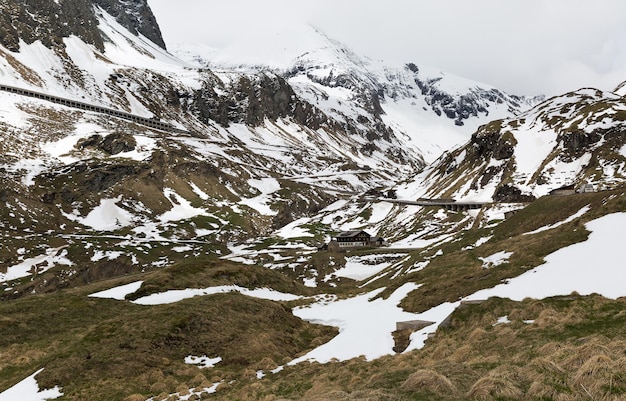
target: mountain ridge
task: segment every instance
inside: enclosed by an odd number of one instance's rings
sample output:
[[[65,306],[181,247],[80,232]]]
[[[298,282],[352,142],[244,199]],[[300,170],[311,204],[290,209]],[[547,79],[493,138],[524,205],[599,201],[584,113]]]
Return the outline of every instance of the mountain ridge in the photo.
[[[0,84],[42,92],[43,98],[0,91],[0,297],[0,391],[27,377],[33,393],[50,387],[69,400],[171,401],[212,398],[230,400],[446,400],[611,399],[623,395],[624,298],[605,299],[623,294],[622,257],[619,246],[626,207],[626,156],[624,84],[613,93],[583,89],[549,99],[518,97],[428,67],[410,63],[392,66],[363,58],[315,30],[287,37],[297,46],[314,45],[293,57],[275,52],[284,69],[247,64],[193,67],[194,56],[175,57],[139,30],[143,1],[97,2],[82,2],[93,25],[63,29],[64,12],[42,26],[55,34],[45,43],[33,36],[31,15],[5,13],[23,18],[25,41],[15,28],[19,52],[0,43]],[[324,245],[344,231],[364,232],[386,245],[325,252]],[[578,186],[591,182],[593,191],[562,196],[543,196],[569,179]],[[469,210],[453,204],[466,200],[483,207]],[[73,4],[71,0],[48,4],[46,10]],[[265,40],[260,34],[240,49]],[[278,52],[285,48],[278,39],[271,42]],[[20,2],[27,10],[36,0]],[[63,101],[47,102],[48,94]]]
[[[410,63],[388,66],[382,62],[360,57],[343,44],[329,37],[318,28],[311,26],[297,26],[287,33],[262,32],[250,40],[239,40],[221,49],[196,46],[174,48],[174,52],[187,61],[216,70],[234,69],[241,71],[255,71],[268,69],[285,78],[294,88],[298,94],[339,119],[345,119],[365,112],[381,118],[382,122],[410,140],[411,146],[420,150],[429,163],[444,150],[463,141],[480,125],[491,119],[517,114],[544,98],[540,97],[510,96],[490,86],[442,72],[437,69]],[[333,92],[344,100],[344,104],[324,100]],[[281,55],[273,62],[263,62],[264,53]],[[428,129],[437,130],[437,135],[426,135]],[[266,52],[267,48],[275,50]]]
[[[433,164],[423,176],[435,182],[453,182],[454,187],[434,186],[419,195],[415,193],[410,196],[454,197],[460,199],[502,200],[507,199],[535,199],[563,186],[573,185],[577,188],[589,183],[598,189],[613,188],[621,183],[624,176],[624,144],[626,137],[624,120],[626,107],[624,97],[614,92],[604,92],[596,89],[585,88],[562,95],[550,98],[515,118],[494,121],[481,127],[471,138],[467,144],[452,150]],[[499,190],[517,194],[510,198],[503,194],[497,195]]]

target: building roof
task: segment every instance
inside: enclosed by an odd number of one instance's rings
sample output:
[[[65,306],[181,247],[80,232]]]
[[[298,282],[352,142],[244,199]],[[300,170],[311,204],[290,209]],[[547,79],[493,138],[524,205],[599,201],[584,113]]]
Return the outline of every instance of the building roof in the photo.
[[[552,190],[552,191],[549,192],[562,191],[573,190],[575,189],[574,184],[568,184],[570,185],[565,185]]]
[[[370,237],[370,234],[364,231],[358,230],[355,230],[351,231],[345,231],[340,233],[335,237],[338,238],[351,238],[359,236],[360,234],[364,234],[368,237]]]

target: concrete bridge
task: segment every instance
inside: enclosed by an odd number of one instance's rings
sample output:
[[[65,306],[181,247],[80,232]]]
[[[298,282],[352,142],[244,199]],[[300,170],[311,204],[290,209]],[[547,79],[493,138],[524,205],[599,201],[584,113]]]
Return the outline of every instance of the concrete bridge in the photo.
[[[168,132],[183,133],[189,134],[190,132],[176,128],[170,124],[161,121],[157,118],[149,118],[140,116],[114,109],[87,103],[62,97],[47,94],[31,90],[0,84],[0,91],[2,91],[39,99],[63,105],[65,106],[108,115],[130,121],[155,129]]]
[[[441,207],[451,211],[462,211],[475,209],[479,209],[488,204],[489,203],[483,202],[458,202],[453,200],[445,199],[420,199],[415,201],[409,200],[392,199],[386,198],[382,198],[382,200],[392,203],[409,205],[424,206],[430,206]]]

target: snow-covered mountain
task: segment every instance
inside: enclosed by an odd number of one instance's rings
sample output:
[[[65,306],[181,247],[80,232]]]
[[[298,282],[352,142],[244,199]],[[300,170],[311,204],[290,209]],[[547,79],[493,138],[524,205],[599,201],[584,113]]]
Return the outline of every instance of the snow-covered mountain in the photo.
[[[305,399],[540,399],[605,399],[625,393],[617,384],[624,373],[624,299],[609,302],[598,296],[623,297],[620,241],[626,203],[623,183],[626,176],[626,82],[612,92],[583,89],[550,99],[520,97],[416,63],[393,65],[363,58],[310,26],[299,26],[291,31],[256,35],[221,50],[185,46],[169,54],[145,0],[6,0],[0,3],[0,244],[0,399],[62,397],[72,400]],[[366,231],[391,247],[322,252],[316,246],[345,230]],[[542,198],[548,191],[571,183],[575,189],[590,182],[595,192]],[[454,200],[494,202],[479,209],[457,210]],[[413,201],[424,198],[441,198],[431,205]],[[530,302],[525,297],[568,297]]]
[[[63,40],[70,36],[75,36],[98,49],[103,51],[105,42],[109,42],[114,38],[108,38],[105,31],[98,29],[99,22],[94,10],[94,6],[100,8],[116,19],[125,29],[134,34],[140,34],[164,49],[165,45],[158,24],[146,0],[96,0],[92,1],[74,0],[53,1],[37,0],[5,0],[0,5],[0,30],[3,34],[0,38],[0,44],[4,47],[15,52],[19,51],[23,43],[30,44],[39,41],[48,48],[58,46],[63,47]]]
[[[33,230],[33,221],[40,232],[62,227],[62,233],[112,232],[150,239],[188,240],[200,236],[207,241],[239,241],[269,234],[297,220],[309,218],[341,197],[364,193],[375,188],[389,188],[402,179],[408,179],[443,150],[466,139],[477,125],[494,117],[519,113],[535,100],[506,95],[496,89],[413,64],[395,67],[364,59],[317,30],[306,26],[296,35],[268,42],[276,47],[276,60],[265,64],[224,53],[198,67],[198,57],[183,53],[187,61],[166,52],[146,3],[85,2],[54,2],[37,11],[38,2],[3,2],[4,10],[20,17],[3,28],[8,32],[0,49],[0,83],[14,89],[26,89],[40,95],[31,98],[14,92],[1,92],[0,124],[2,128],[0,173],[8,184],[2,193],[7,202],[2,227],[20,232]],[[139,119],[152,119],[172,128],[168,134]],[[72,100],[114,111],[71,107]],[[65,104],[50,102],[44,95],[67,99]],[[116,116],[114,110],[136,116],[135,120]],[[134,266],[156,261],[136,262],[130,252],[129,259]],[[7,265],[25,257],[9,256]],[[85,22],[63,24],[73,17]],[[233,54],[255,55],[232,48]],[[170,228],[181,221],[185,229]]]
[[[408,184],[401,186],[397,191],[408,198],[424,197],[446,197],[460,200],[501,201],[507,202],[536,199],[556,189],[569,186],[579,191],[585,184],[591,184],[595,190],[610,189],[623,185],[626,174],[626,103],[622,84],[611,93],[593,89],[582,89],[549,99],[517,117],[494,121],[481,127],[472,136],[468,143],[446,153]]]
[[[271,70],[285,78],[299,96],[318,107],[326,114],[338,121],[367,125],[375,124],[374,128],[382,133],[386,131],[398,137],[429,163],[450,147],[462,143],[481,125],[494,119],[514,116],[542,100],[541,96],[532,98],[510,95],[488,85],[446,73],[438,69],[409,62],[401,65],[389,64],[382,60],[372,60],[358,55],[341,43],[330,38],[318,29],[307,25],[299,25],[287,30],[283,27],[278,31],[269,30],[230,44],[226,48],[218,49],[189,45],[180,45],[173,49],[175,53],[188,61],[214,70],[261,71]]]

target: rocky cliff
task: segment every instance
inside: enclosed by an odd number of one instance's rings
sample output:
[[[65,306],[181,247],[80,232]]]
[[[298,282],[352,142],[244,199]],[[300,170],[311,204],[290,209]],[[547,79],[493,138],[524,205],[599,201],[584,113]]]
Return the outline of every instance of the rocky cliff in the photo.
[[[47,47],[64,46],[63,39],[74,35],[102,50],[106,39],[98,29],[98,21],[96,13],[99,7],[115,17],[120,24],[135,34],[141,33],[156,44],[164,48],[165,46],[156,20],[145,0],[72,0],[56,1],[34,0],[5,0],[0,5],[0,44],[12,51],[20,51],[20,40],[27,44],[40,41]]]

